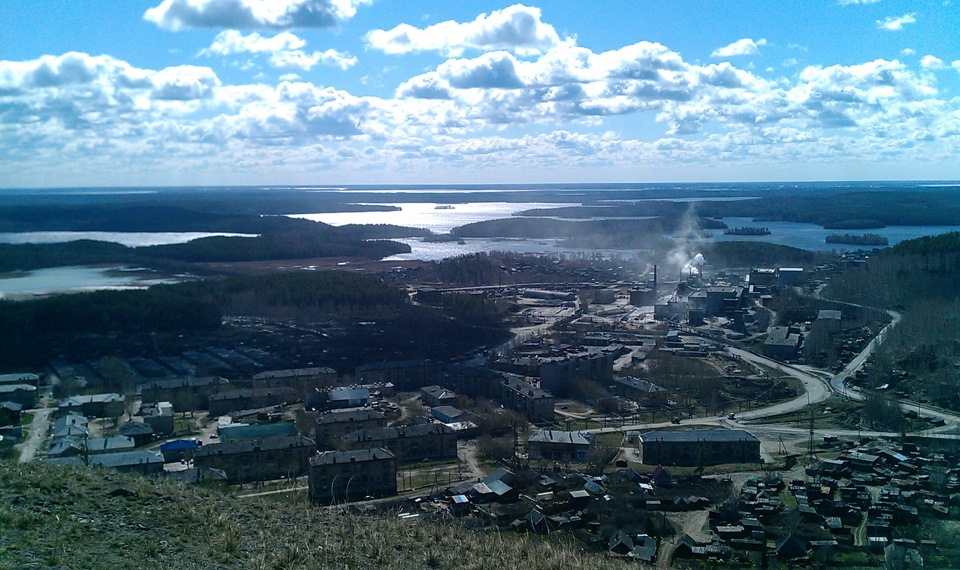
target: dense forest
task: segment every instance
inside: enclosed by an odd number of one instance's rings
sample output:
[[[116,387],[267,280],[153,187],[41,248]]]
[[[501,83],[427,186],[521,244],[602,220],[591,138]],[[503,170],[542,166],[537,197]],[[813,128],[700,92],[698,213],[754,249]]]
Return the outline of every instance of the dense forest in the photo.
[[[106,291],[60,295],[29,301],[0,301],[0,362],[9,363],[41,357],[41,340],[45,338],[69,339],[82,335],[136,335],[211,331],[220,327],[224,316],[237,315],[284,319],[331,319],[341,316],[395,311],[406,302],[404,292],[373,277],[345,272],[301,272],[252,277],[239,277],[154,286],[146,290]]]
[[[763,242],[729,241],[720,241],[706,244],[704,253],[709,263],[716,267],[766,267],[789,266],[809,266],[823,263],[832,259],[829,254],[814,252],[788,246]]]
[[[825,243],[854,245],[869,246],[885,246],[889,245],[889,241],[886,237],[876,234],[867,233],[865,234],[830,234],[826,236]]]
[[[365,259],[379,259],[391,255],[410,252],[410,246],[386,238],[429,235],[428,230],[385,225],[335,227],[312,221],[279,217],[255,217],[242,226],[236,217],[229,223],[218,223],[213,226],[191,227],[189,231],[226,231],[248,233],[250,237],[220,236],[197,239],[185,243],[153,246],[129,247],[113,243],[82,240],[64,243],[36,244],[0,244],[0,271],[28,270],[68,265],[95,264],[137,264],[158,267],[174,262],[196,263],[203,262],[241,262],[328,257],[353,257]],[[170,227],[160,224],[148,230],[141,228],[136,231],[167,231]],[[114,231],[134,231],[130,229],[110,228]]]
[[[794,194],[780,192],[752,199],[723,201],[717,200],[693,202],[697,215],[710,218],[751,217],[758,221],[781,221],[813,223],[828,229],[871,229],[894,225],[914,226],[919,225],[936,225],[951,226],[960,225],[960,191],[909,191],[886,190],[882,191],[861,191],[809,192]],[[525,216],[548,216],[566,218],[591,218],[637,216],[655,217],[681,215],[689,205],[679,202],[650,200],[641,202],[607,205],[595,205],[529,210],[518,214]]]
[[[576,221],[548,218],[533,218],[517,217],[477,222],[454,228],[451,233],[461,237],[504,237],[537,239],[566,238],[565,244],[581,247],[588,247],[580,244],[590,243],[603,248],[635,248],[643,244],[651,250],[650,240],[662,240],[665,236],[680,232],[697,234],[704,229],[725,229],[726,224],[705,217],[694,221],[679,215],[644,219],[617,218]]]
[[[905,241],[874,256],[863,267],[847,271],[833,279],[825,293],[832,298],[878,307],[893,307],[904,313],[902,320],[890,333],[875,356],[876,365],[871,368],[869,386],[890,385],[904,392],[927,398],[944,407],[960,409],[960,288],[960,232]]]
[[[363,362],[412,358],[450,358],[506,338],[509,334],[499,319],[503,307],[491,299],[468,296],[453,298],[438,309],[410,304],[405,291],[372,276],[345,271],[304,271],[248,277],[233,277],[155,286],[145,290],[107,291],[61,295],[30,301],[0,301],[0,367],[38,366],[55,356],[81,360],[98,359],[104,354],[139,354],[158,350],[158,344],[175,352],[190,344],[195,350],[222,342],[254,345],[260,343],[292,366],[318,361],[349,370]],[[235,324],[252,320],[273,325],[248,330]],[[281,334],[260,334],[264,328],[276,328]]]

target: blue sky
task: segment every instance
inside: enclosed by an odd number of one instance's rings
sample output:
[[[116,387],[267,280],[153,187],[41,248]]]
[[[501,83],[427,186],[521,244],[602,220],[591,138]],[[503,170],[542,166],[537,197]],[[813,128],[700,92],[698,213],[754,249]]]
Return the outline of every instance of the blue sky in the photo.
[[[553,1],[541,4],[368,0],[51,0],[0,4],[0,187],[252,184],[475,183],[718,181],[882,179],[957,179],[960,169],[960,8],[952,1],[833,0],[815,1]]]

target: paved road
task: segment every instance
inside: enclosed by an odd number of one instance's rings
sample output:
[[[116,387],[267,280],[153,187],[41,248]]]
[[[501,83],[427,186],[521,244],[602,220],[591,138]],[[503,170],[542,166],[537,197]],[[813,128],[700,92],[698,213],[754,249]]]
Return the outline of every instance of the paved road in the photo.
[[[738,420],[758,419],[798,411],[811,404],[822,402],[831,397],[831,391],[827,382],[821,376],[796,366],[786,364],[745,350],[728,347],[729,352],[745,361],[775,369],[800,381],[804,388],[804,393],[792,400],[766,407],[738,414]]]
[[[901,313],[891,310],[886,311],[891,317],[891,322],[886,325],[848,365],[830,380],[831,389],[835,392],[857,400],[863,400],[864,396],[858,389],[846,387],[846,380],[857,371],[884,341],[888,335],[890,330],[898,324],[902,317]]]

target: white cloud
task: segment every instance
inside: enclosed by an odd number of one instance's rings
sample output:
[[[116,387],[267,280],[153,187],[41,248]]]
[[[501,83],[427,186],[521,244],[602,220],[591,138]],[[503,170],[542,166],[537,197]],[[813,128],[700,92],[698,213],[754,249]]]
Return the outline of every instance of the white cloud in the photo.
[[[960,60],[955,60],[951,63],[951,67],[956,70],[959,71],[960,71]]]
[[[153,75],[154,87],[151,94],[154,99],[164,100],[187,101],[211,98],[215,91],[220,85],[220,81],[216,75],[209,67],[187,66],[167,67]]]
[[[881,0],[838,0],[838,4],[846,6],[847,5],[861,5],[876,4]]]
[[[742,38],[726,46],[717,49],[712,52],[711,57],[731,57],[738,56],[755,55],[759,53],[759,47],[766,45],[767,41],[763,38],[755,41],[750,38]]]
[[[908,13],[898,17],[888,17],[882,20],[877,20],[876,23],[878,28],[890,31],[901,31],[905,25],[916,23],[915,13]]]
[[[236,30],[226,30],[217,35],[210,47],[201,50],[200,55],[219,55],[224,56],[245,53],[271,53],[283,51],[291,51],[303,48],[306,44],[305,40],[290,32],[283,32],[271,37],[264,37],[255,32],[245,36]]]
[[[936,70],[941,69],[945,66],[942,60],[932,55],[928,54],[921,59],[920,64],[923,69],[928,70]]]
[[[423,51],[437,51],[447,55],[459,56],[467,49],[486,51],[504,50],[523,55],[538,54],[560,45],[562,41],[553,27],[541,21],[541,9],[518,4],[489,14],[480,14],[473,22],[461,23],[450,20],[423,28],[417,28],[408,24],[402,24],[390,30],[373,30],[366,37],[367,43],[372,47],[390,54],[399,54]]]
[[[319,63],[325,65],[342,69],[348,69],[357,63],[357,58],[332,49],[322,52],[316,51],[308,53],[301,49],[306,45],[306,41],[290,32],[283,32],[271,37],[263,37],[256,31],[246,36],[234,30],[227,30],[218,34],[211,46],[200,51],[199,55],[211,56],[216,55],[226,56],[246,53],[253,54],[268,54],[270,65],[279,68],[297,68],[307,71]]]
[[[792,76],[770,80],[726,61],[707,65],[690,62],[660,43],[640,42],[601,53],[564,43],[535,58],[523,59],[505,49],[447,61],[399,84],[392,97],[359,97],[346,91],[314,85],[288,73],[277,85],[258,83],[226,85],[207,67],[181,66],[157,70],[140,69],[112,57],[72,53],[26,61],[0,61],[0,146],[0,174],[7,180],[25,180],[30,169],[55,168],[78,175],[70,180],[93,180],[111,164],[122,170],[126,162],[165,181],[172,171],[224,172],[248,183],[252,174],[278,172],[345,172],[342,168],[414,173],[440,171],[452,165],[497,173],[613,166],[621,169],[636,164],[802,163],[904,159],[931,160],[960,146],[960,100],[939,93],[933,68],[936,58],[907,63],[880,59],[856,65],[808,66]],[[222,33],[209,49],[225,55],[303,52],[304,40],[292,34],[265,36]],[[609,132],[622,124],[615,116],[644,114],[657,121],[661,133],[635,141]],[[532,125],[540,134],[513,134]],[[949,64],[960,72],[960,60]]]
[[[353,17],[358,6],[373,0],[163,0],[159,5],[145,11],[143,18],[166,30],[176,31],[185,28],[262,29],[321,28],[335,27],[339,22]]]
[[[396,91],[396,97],[401,98],[436,99],[451,99],[451,88],[442,80],[436,72],[431,72],[410,79],[399,86]]]
[[[781,64],[782,67],[793,67],[799,64],[799,61],[795,58],[789,58],[787,59],[782,61]]]
[[[463,59],[455,59],[449,60],[440,65],[437,70],[438,75],[456,89],[470,89],[474,88],[487,89],[515,89],[524,86],[517,72],[518,62],[510,53],[501,51],[484,54],[477,58],[471,60]]]
[[[908,57],[916,55],[916,51],[914,49],[910,48],[906,48],[902,50],[901,50],[900,54],[905,57]]]

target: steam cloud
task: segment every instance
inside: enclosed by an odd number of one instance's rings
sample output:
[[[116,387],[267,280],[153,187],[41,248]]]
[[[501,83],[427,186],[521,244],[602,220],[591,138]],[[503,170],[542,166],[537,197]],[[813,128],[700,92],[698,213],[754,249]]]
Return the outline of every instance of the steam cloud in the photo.
[[[699,272],[705,263],[703,255],[696,251],[700,246],[699,241],[702,237],[702,232],[693,204],[691,204],[679,221],[673,237],[676,245],[667,255],[667,261],[680,272],[681,276],[689,276],[695,272]]]

